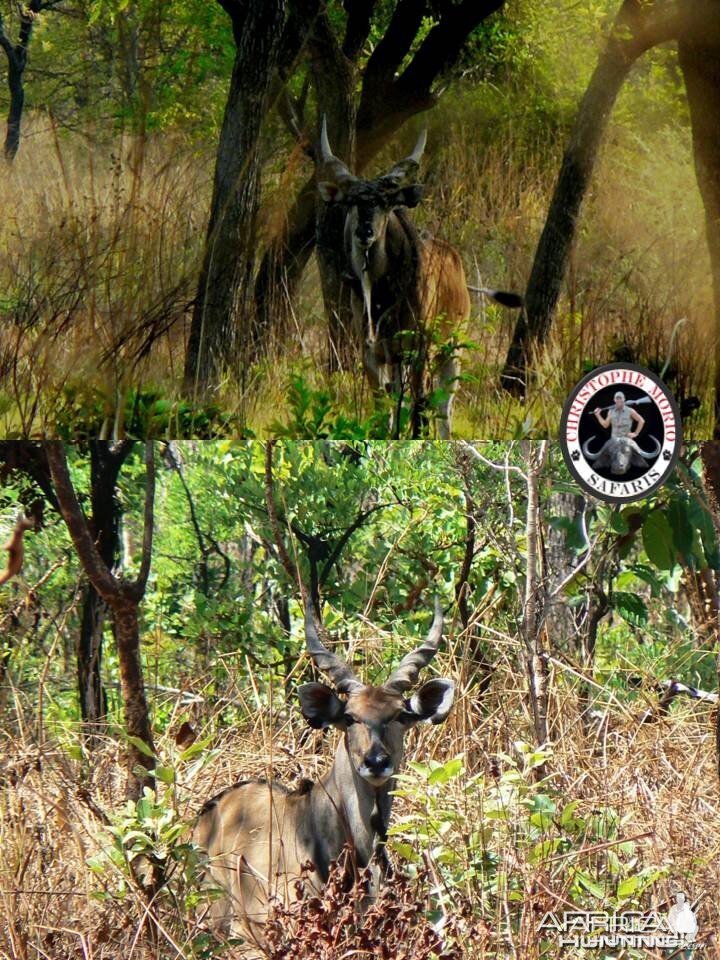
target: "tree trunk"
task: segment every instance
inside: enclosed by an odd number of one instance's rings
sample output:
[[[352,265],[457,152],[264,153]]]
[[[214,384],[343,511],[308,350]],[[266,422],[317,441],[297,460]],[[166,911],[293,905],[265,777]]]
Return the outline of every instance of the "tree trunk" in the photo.
[[[518,318],[502,377],[503,387],[519,395],[524,392],[531,344],[542,344],[547,337],[560,293],[574,239],[579,212],[590,181],[599,148],[612,107],[632,64],[626,57],[623,45],[611,41],[596,67],[582,102],[573,134],[564,155],[556,187],[536,252],[525,298],[525,306]]]
[[[92,584],[87,583],[84,593],[80,631],[77,648],[77,666],[78,688],[85,743],[90,750],[97,744],[97,734],[101,731],[107,712],[107,701],[102,682],[101,670],[102,662],[102,640],[105,617],[105,606]]]
[[[7,127],[4,145],[4,156],[7,161],[13,161],[19,149],[21,124],[25,98],[23,80],[25,65],[25,56],[23,51],[18,55],[17,48],[15,57],[8,59],[8,86],[10,97],[7,121]]]
[[[501,379],[503,386],[512,393],[523,395],[525,390],[527,369],[533,344],[542,344],[547,338],[567,268],[581,206],[591,178],[600,144],[615,100],[633,64],[650,47],[677,36],[682,26],[694,29],[705,15],[706,3],[702,0],[684,5],[662,0],[624,0],[613,25],[609,39],[596,67],[582,101],[572,134],[564,155],[557,183],[537,249],[526,293],[526,306],[518,318]]]
[[[574,550],[568,546],[568,532],[563,528],[559,529],[548,523],[544,535],[548,577],[550,582],[561,582],[576,566],[577,558]],[[559,595],[550,605],[546,613],[547,632],[553,637],[553,647],[567,651],[578,645],[578,624],[575,610],[567,604],[565,596]],[[572,522],[575,527],[584,522],[585,502],[582,494],[554,492],[550,496],[549,509],[553,517],[565,519]]]
[[[141,797],[145,785],[154,789],[154,779],[149,775],[143,774],[142,770],[152,770],[155,766],[155,758],[147,752],[154,754],[154,746],[147,702],[145,696],[140,651],[140,640],[138,618],[138,601],[133,598],[121,597],[111,601],[120,671],[121,690],[123,699],[125,727],[129,737],[137,738],[147,747],[145,752],[132,742],[128,744],[127,754],[128,772],[128,798],[135,800]]]
[[[264,353],[273,340],[280,344],[284,343],[291,330],[290,320],[297,287],[315,247],[316,204],[316,181],[314,175],[301,189],[288,213],[287,218],[279,235],[271,239],[260,264],[254,290],[256,335],[254,345],[258,354]]]
[[[107,607],[92,583],[88,582],[84,596],[80,632],[76,650],[79,695],[86,745],[92,749],[105,718],[107,710],[107,703],[101,677],[103,632]],[[91,466],[91,516],[90,525],[100,557],[109,570],[113,569],[117,560],[120,510],[116,492],[118,474],[133,446],[132,442],[124,441],[118,444],[94,440],[90,442]]]
[[[140,652],[138,609],[145,592],[151,562],[153,537],[155,474],[153,445],[149,440],[145,446],[146,482],[142,556],[137,580],[131,581],[118,579],[101,556],[95,539],[80,507],[70,475],[63,443],[47,440],[43,444],[59,507],[84,570],[93,587],[112,610],[114,622],[127,736],[137,740],[128,744],[128,767],[127,794],[130,799],[141,797],[144,786],[154,789],[154,778],[147,772],[155,767],[154,747],[147,703],[145,697]],[[122,455],[123,445],[108,448],[117,457]]]
[[[355,151],[357,63],[348,59],[338,45],[334,37],[326,15],[321,15],[316,22],[310,45],[311,65],[318,104],[318,115],[326,117],[332,151],[352,170],[355,165]],[[351,301],[347,284],[342,283],[347,268],[344,247],[344,228],[346,212],[342,205],[316,202],[316,247],[323,299],[328,325],[329,347],[329,368],[331,372],[352,363],[350,347],[353,341]]]
[[[714,391],[714,439],[720,439],[720,133],[720,46],[715,35],[708,43],[693,39],[681,39],[678,46],[679,60],[685,83],[691,121],[694,158],[697,179],[705,210],[706,232],[712,272],[714,295],[714,356],[715,368]],[[720,15],[716,8],[714,17],[716,34]]]
[[[242,5],[233,20],[236,53],[218,151],[205,253],[193,316],[185,366],[186,388],[215,385],[224,369],[229,369],[246,358],[247,346],[255,337],[250,292],[254,272],[260,180],[259,143],[262,121],[266,113],[271,84],[279,53],[287,0],[268,0],[261,4]]]

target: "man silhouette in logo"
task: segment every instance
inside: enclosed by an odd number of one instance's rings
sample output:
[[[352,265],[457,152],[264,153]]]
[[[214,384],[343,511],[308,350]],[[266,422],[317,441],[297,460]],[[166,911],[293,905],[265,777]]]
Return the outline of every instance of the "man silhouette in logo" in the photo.
[[[614,403],[605,417],[601,408],[595,408],[592,412],[599,424],[606,429],[611,428],[611,436],[596,454],[589,449],[596,436],[584,442],[581,449],[584,456],[598,471],[609,470],[613,476],[623,476],[633,467],[647,468],[650,460],[658,456],[662,446],[656,438],[650,437],[656,449],[646,451],[640,447],[635,439],[645,426],[645,419],[627,403],[623,391],[617,391],[614,396]]]
[[[698,929],[697,920],[690,904],[686,902],[685,893],[679,892],[675,894],[675,902],[670,909],[668,915],[668,926],[674,934],[688,944],[694,942]]]
[[[635,439],[642,430],[645,424],[645,420],[637,411],[626,405],[626,399],[623,391],[617,391],[614,395],[614,407],[610,409],[609,413],[603,418],[601,408],[596,408],[593,412],[600,424],[606,429],[611,427],[611,437]],[[638,425],[633,432],[633,420]]]

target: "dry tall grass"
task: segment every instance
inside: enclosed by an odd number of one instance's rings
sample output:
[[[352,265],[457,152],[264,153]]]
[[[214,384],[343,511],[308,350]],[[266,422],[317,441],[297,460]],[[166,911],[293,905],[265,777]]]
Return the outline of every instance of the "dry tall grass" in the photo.
[[[213,163],[212,150],[198,151],[167,134],[146,141],[102,139],[96,130],[83,139],[61,135],[35,119],[13,168],[0,184],[0,350],[0,426],[7,435],[63,432],[63,424],[86,423],[98,414],[122,431],[125,399],[133,385],[157,389],[172,402],[178,398],[187,327],[202,251]],[[596,172],[551,338],[535,357],[536,376],[524,407],[498,389],[498,380],[516,316],[511,312],[477,302],[463,361],[463,376],[456,409],[456,433],[463,436],[555,435],[561,402],[587,365],[621,358],[662,367],[669,358],[667,378],[677,394],[701,396],[705,406],[690,424],[689,434],[705,437],[711,416],[709,362],[712,352],[712,306],[702,207],[695,182],[688,131],[679,125],[640,133],[625,125],[614,126]],[[429,189],[415,215],[420,225],[454,243],[462,253],[470,282],[523,290],[551,194],[562,146],[556,139],[523,136],[509,121],[498,127],[470,92],[449,101],[432,115],[424,175]],[[290,332],[270,344],[272,360],[254,369],[243,394],[239,378],[229,374],[213,399],[259,436],[290,419],[288,385],[293,375],[302,374],[309,388],[328,392],[332,410],[364,423],[372,405],[359,368],[329,377],[324,368],[327,343],[317,272],[311,267],[303,280]],[[311,170],[302,156],[275,151],[266,164],[264,232],[278,228],[296,186]],[[375,166],[390,162],[399,150],[394,144]],[[183,431],[171,424],[165,433]]]
[[[489,691],[480,698],[470,645],[463,634],[449,640],[435,667],[458,682],[459,699],[448,721],[441,727],[420,726],[408,735],[407,759],[425,762],[463,756],[466,774],[436,790],[440,805],[458,817],[448,835],[427,847],[419,880],[398,881],[408,944],[422,942],[423,913],[434,893],[446,915],[443,936],[459,931],[459,946],[446,942],[449,957],[567,958],[573,954],[542,939],[538,928],[545,911],[572,909],[570,887],[577,869],[600,877],[604,895],[593,902],[600,910],[611,901],[617,885],[606,859],[617,852],[634,875],[653,868],[661,873],[642,900],[662,912],[680,884],[697,906],[704,957],[720,957],[716,934],[720,926],[720,807],[710,717],[704,706],[682,704],[660,722],[639,724],[646,703],[622,704],[606,686],[597,697],[608,709],[609,722],[602,731],[588,732],[581,723],[574,677],[563,669],[554,673],[550,708],[553,749],[548,781],[540,789],[557,800],[559,810],[576,800],[575,817],[604,818],[614,809],[619,825],[617,838],[604,842],[582,837],[575,847],[541,853],[524,839],[522,821],[529,814],[522,804],[508,808],[508,819],[497,834],[489,797],[517,755],[516,741],[531,739],[525,679],[515,666],[520,652],[515,638],[492,628],[492,640],[498,659]],[[70,758],[80,741],[67,723],[50,730],[43,720],[43,703],[50,708],[55,691],[48,685],[40,697],[15,688],[3,723],[0,808],[0,902],[2,906],[0,957],[27,960],[210,957],[211,946],[202,941],[193,912],[164,894],[151,906],[158,918],[157,941],[149,940],[146,899],[130,886],[124,898],[96,899],[117,886],[121,872],[92,875],[86,860],[97,852],[104,818],[123,804],[122,748],[108,737],[92,757]],[[168,804],[189,821],[205,798],[242,777],[277,777],[287,784],[321,775],[333,758],[334,736],[308,730],[293,703],[285,704],[281,683],[269,690],[246,664],[226,655],[228,701],[210,703],[204,677],[186,685],[183,696],[154,693],[155,713],[166,718],[168,731],[158,742],[162,756],[176,756],[172,734],[191,713],[200,735],[212,734],[204,766],[176,763],[177,784],[164,787]],[[348,907],[348,899],[333,893],[326,905],[313,904],[313,924],[304,926],[299,916],[285,916],[283,930],[316,930],[304,956],[378,956],[362,949],[362,928],[353,938],[333,925]],[[462,857],[476,831],[487,831],[485,854],[496,864],[499,879],[492,884],[470,874],[451,887],[443,877],[441,850],[451,848]],[[418,775],[413,797],[396,799],[393,824],[421,809],[427,787]],[[318,954],[319,928],[343,943],[348,952]],[[484,775],[482,789],[466,792],[472,776]],[[190,692],[200,699],[190,711],[186,702]],[[240,718],[231,726],[221,723],[222,716]],[[238,946],[220,955],[241,956]],[[419,848],[410,829],[406,841]],[[418,950],[407,958],[431,956]]]

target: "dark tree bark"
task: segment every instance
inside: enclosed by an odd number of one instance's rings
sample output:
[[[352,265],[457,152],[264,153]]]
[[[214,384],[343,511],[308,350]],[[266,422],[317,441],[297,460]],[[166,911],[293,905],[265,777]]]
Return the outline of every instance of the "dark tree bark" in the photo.
[[[107,606],[90,580],[84,588],[80,629],[76,644],[77,679],[80,706],[86,745],[92,749],[106,714],[106,696],[102,684],[102,640]],[[133,445],[131,441],[122,441],[115,444],[96,440],[90,442],[91,476],[90,494],[91,510],[89,526],[99,554],[108,569],[112,570],[117,558],[120,509],[116,497],[116,485],[119,472]],[[0,446],[0,482],[14,472],[19,472],[30,478],[42,492],[47,501],[57,513],[61,513],[43,444],[27,441],[1,441]]]
[[[336,155],[346,163],[351,170],[354,165],[356,112],[355,90],[357,79],[357,60],[351,60],[337,42],[327,14],[323,13],[317,18],[308,48],[319,116],[327,117],[329,135]],[[349,359],[345,346],[352,342],[352,314],[349,293],[342,277],[346,269],[343,244],[337,241],[343,234],[345,212],[339,204],[316,204],[316,223],[315,238],[322,292],[329,332],[329,366],[332,371],[345,365]],[[353,49],[359,55],[362,43],[356,42]],[[369,32],[370,23],[369,18],[366,23]]]
[[[681,38],[678,47],[680,64],[684,78],[690,113],[696,175],[705,210],[706,232],[712,272],[714,295],[714,341],[715,345],[714,416],[713,438],[720,439],[720,132],[720,7],[716,4],[704,39]]]
[[[84,591],[80,631],[77,647],[78,690],[86,744],[92,749],[106,716],[107,702],[102,683],[102,643],[106,609],[105,603],[92,582],[88,581]],[[95,440],[90,442],[91,472],[91,516],[89,524],[99,555],[108,570],[115,568],[119,545],[118,529],[121,512],[116,493],[117,479],[121,468],[132,448],[132,442],[125,441],[115,444]]]
[[[436,105],[440,96],[433,89],[438,78],[453,69],[473,29],[503,5],[504,0],[466,0],[445,6],[442,16],[420,45],[407,67],[400,69],[431,6],[422,0],[397,0],[387,30],[367,60],[356,110],[350,94],[358,87],[360,57],[377,4],[368,0],[349,0],[345,5],[348,15],[343,43],[327,32],[312,46],[313,58],[312,71],[319,111],[327,113],[330,138],[334,153],[351,163],[354,136],[354,169],[359,175],[408,120]],[[272,239],[260,263],[255,292],[260,351],[265,348],[273,331],[286,333],[296,289],[316,242],[317,197],[314,176],[300,191],[280,235]],[[338,252],[343,248],[338,224],[327,219],[321,209],[318,252],[330,334],[330,365],[332,369],[349,354],[342,334],[349,321],[347,308],[337,297]],[[350,128],[356,112],[355,131]]]
[[[44,447],[61,513],[86,574],[100,596],[111,609],[114,620],[126,730],[130,739],[127,750],[128,773],[127,780],[127,794],[130,799],[139,799],[145,786],[154,788],[154,779],[148,771],[155,767],[154,746],[141,666],[138,615],[139,605],[144,595],[150,568],[152,549],[154,494],[154,464],[152,443],[146,443],[146,493],[142,555],[139,573],[135,582],[116,578],[101,557],[86,519],[80,507],[69,473],[64,447],[58,441],[45,441]],[[138,746],[140,742],[145,745],[144,749]]]
[[[25,99],[24,76],[27,63],[28,50],[35,22],[39,14],[43,11],[56,7],[63,0],[29,0],[28,4],[19,4],[20,27],[17,44],[13,44],[6,34],[2,14],[0,14],[0,45],[6,54],[8,69],[7,81],[9,93],[9,104],[6,134],[4,145],[4,158],[9,161],[13,161],[19,150],[21,126]]]
[[[532,347],[543,343],[548,335],[566,271],[582,203],[591,179],[599,148],[615,101],[627,76],[636,60],[652,46],[678,36],[682,29],[694,31],[703,23],[708,9],[715,6],[702,0],[681,5],[675,0],[624,0],[584,96],[563,160],[543,231],[538,244],[525,298],[526,304],[518,319],[502,376],[503,386],[512,393],[523,394]]]
[[[251,291],[255,268],[260,177],[259,145],[262,123],[267,112],[276,70],[281,60],[293,60],[304,40],[308,21],[312,21],[313,0],[296,0],[291,9],[299,15],[287,17],[291,0],[266,0],[262,3],[247,3],[242,0],[218,0],[231,18],[236,48],[235,58],[218,150],[205,253],[193,315],[185,367],[186,388],[214,386],[222,373],[246,358],[249,346],[255,338]]]
[[[458,447],[455,454],[456,466],[463,480],[466,522],[465,542],[462,561],[455,585],[455,595],[463,630],[468,636],[468,648],[479,677],[478,692],[481,697],[487,692],[491,683],[494,667],[485,650],[479,629],[471,624],[471,609],[469,600],[472,591],[470,579],[477,546],[477,531],[476,508],[472,491],[471,477],[474,471],[466,451]]]

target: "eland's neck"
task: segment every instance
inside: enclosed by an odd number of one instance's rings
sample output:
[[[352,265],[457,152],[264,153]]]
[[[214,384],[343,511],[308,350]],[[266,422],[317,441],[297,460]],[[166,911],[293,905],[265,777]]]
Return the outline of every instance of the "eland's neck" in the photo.
[[[385,839],[392,801],[389,791],[393,789],[392,779],[380,787],[374,787],[357,774],[348,754],[344,740],[339,744],[334,765],[321,781],[314,786],[310,796],[310,806],[314,833],[318,843],[318,867],[325,875],[330,861],[338,857],[346,843],[350,842],[353,846],[359,867],[365,867],[369,863],[379,840]]]

